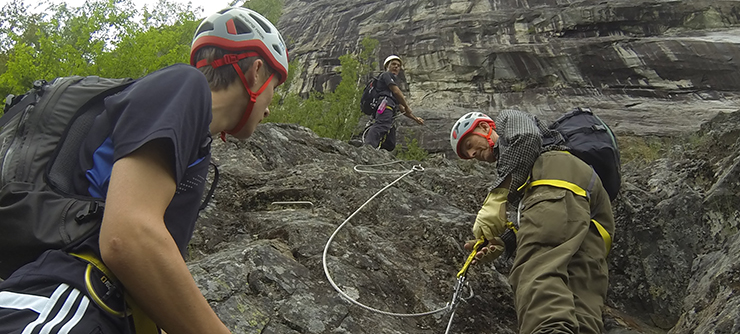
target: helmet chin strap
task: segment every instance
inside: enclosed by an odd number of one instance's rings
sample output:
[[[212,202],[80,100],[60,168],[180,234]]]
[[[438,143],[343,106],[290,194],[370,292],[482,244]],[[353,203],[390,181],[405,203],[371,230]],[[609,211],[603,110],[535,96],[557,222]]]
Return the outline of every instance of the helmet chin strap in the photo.
[[[232,134],[239,132],[244,126],[247,122],[250,117],[258,96],[265,90],[270,82],[274,76],[274,73],[270,75],[270,76],[262,86],[257,92],[252,92],[250,89],[246,79],[240,67],[237,63],[232,63],[233,66],[237,72],[244,86],[250,97],[250,100],[242,117],[238,124],[232,129],[221,132],[220,137],[225,143],[226,139],[226,134]]]
[[[217,68],[224,65],[232,64],[250,97],[250,100],[242,117],[238,124],[234,128],[220,132],[220,137],[224,142],[226,141],[225,134],[233,134],[239,132],[247,122],[252,112],[258,96],[265,90],[274,76],[274,73],[271,75],[257,92],[252,92],[250,89],[243,72],[238,64],[238,61],[248,57],[259,56],[259,54],[255,52],[246,52],[239,54],[226,54],[223,58],[214,60],[210,63],[205,58],[196,63],[196,68],[198,68],[210,65],[214,68]]]
[[[490,147],[493,148],[495,144],[491,138],[493,131],[495,125],[493,126],[489,126],[489,132],[485,135],[484,135],[481,133],[473,131],[472,134],[475,134],[485,138],[488,142]]]

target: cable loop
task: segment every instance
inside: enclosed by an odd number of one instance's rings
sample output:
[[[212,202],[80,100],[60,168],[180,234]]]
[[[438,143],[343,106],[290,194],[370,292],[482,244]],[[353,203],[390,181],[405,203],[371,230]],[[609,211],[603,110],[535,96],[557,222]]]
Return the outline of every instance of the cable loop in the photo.
[[[398,174],[403,174],[395,180],[387,185],[377,192],[366,201],[337,227],[326,243],[322,257],[322,263],[325,274],[329,282],[336,291],[346,300],[360,307],[373,312],[386,315],[400,317],[417,317],[430,315],[450,310],[452,304],[448,302],[444,307],[431,311],[419,313],[397,313],[380,310],[363,304],[355,300],[346,293],[334,282],[328,269],[327,260],[328,251],[332,241],[341,229],[361,210],[381,193],[398,182],[406,176],[416,171],[422,171],[425,169],[420,165],[416,165],[411,168],[404,171],[387,171],[365,170],[357,167],[377,167],[384,166],[396,163],[400,163],[400,161],[392,161],[394,162],[370,165],[358,165],[354,166],[354,170],[361,173],[380,174],[385,174],[389,175]]]

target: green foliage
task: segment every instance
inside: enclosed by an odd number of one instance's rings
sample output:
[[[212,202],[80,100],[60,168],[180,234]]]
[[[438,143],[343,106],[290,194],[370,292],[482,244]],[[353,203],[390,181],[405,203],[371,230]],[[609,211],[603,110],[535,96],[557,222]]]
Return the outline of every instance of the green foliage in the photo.
[[[271,113],[267,120],[268,122],[296,123],[310,128],[320,136],[344,140],[348,140],[352,135],[361,115],[359,108],[359,101],[365,84],[360,80],[368,75],[373,68],[372,57],[373,48],[377,47],[379,41],[366,38],[362,42],[363,49],[358,56],[347,54],[339,57],[340,65],[337,71],[341,76],[341,81],[334,91],[322,93],[313,90],[305,100],[291,90],[291,84],[296,73],[301,73],[300,65],[295,61],[290,63],[288,79],[284,87],[280,87],[276,93],[270,107]]]
[[[666,153],[666,149],[670,146],[670,139],[655,137],[639,137],[623,136],[618,138],[618,143],[620,150],[621,160],[623,164],[631,161],[646,162],[652,162],[662,157]]]
[[[422,161],[429,157],[429,153],[419,146],[417,139],[413,139],[409,140],[409,136],[404,139],[406,143],[405,147],[396,147],[395,154],[396,158],[403,160]]]
[[[263,15],[264,16],[276,26],[282,13],[283,5],[283,0],[248,0],[244,3],[243,7],[251,9]],[[237,1],[233,1],[231,5],[235,5]]]
[[[116,48],[99,56],[97,61],[103,65],[98,72],[100,76],[109,77],[140,77],[157,70],[176,63],[189,63],[190,44],[193,34],[199,24],[189,16],[175,24],[168,26],[153,28],[134,35],[125,37],[117,44]]]
[[[622,136],[618,137],[618,141],[622,163],[633,161],[641,163],[648,163],[666,157],[675,159],[683,157],[689,152],[697,152],[702,153],[712,151],[712,142],[714,142],[710,136],[694,133],[689,135],[681,135],[674,137],[660,137],[648,136],[644,137],[630,136]]]
[[[378,63],[373,61],[375,59],[374,52],[379,45],[379,41],[365,36],[361,42],[362,50],[358,57],[361,65],[360,71],[361,75],[365,76],[372,73],[376,68],[377,70]],[[363,89],[365,87],[360,87]]]
[[[105,77],[139,77],[166,66],[180,62],[189,62],[189,45],[197,25],[190,5],[183,5],[165,0],[161,0],[151,8],[136,9],[131,0],[90,0],[80,7],[70,7],[65,4],[41,3],[49,8],[42,14],[31,13],[30,6],[20,2],[4,6],[0,12],[0,17],[6,24],[0,25],[0,60],[7,59],[0,68],[0,96],[4,97],[8,94],[22,94],[30,88],[33,81],[39,79],[51,80],[56,77],[74,75],[97,75]]]
[[[663,144],[658,138],[636,137],[618,137],[619,149],[623,164],[635,160],[642,162],[652,162],[659,158],[663,149]]]

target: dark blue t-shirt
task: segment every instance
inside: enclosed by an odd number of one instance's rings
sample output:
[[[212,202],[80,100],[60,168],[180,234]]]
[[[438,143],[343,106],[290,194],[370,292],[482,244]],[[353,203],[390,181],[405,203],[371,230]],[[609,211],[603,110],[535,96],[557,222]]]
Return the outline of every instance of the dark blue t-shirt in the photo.
[[[196,68],[185,64],[178,64],[157,71],[137,80],[123,91],[107,98],[105,104],[106,110],[96,118],[91,131],[80,149],[80,169],[77,174],[72,176],[76,194],[105,198],[113,165],[119,159],[126,156],[152,140],[163,139],[171,143],[173,167],[177,189],[165,213],[164,222],[184,257],[194,228],[209,166],[211,137],[209,127],[211,120],[211,94],[207,80]],[[36,261],[17,270],[5,283],[36,277],[61,281],[77,285],[80,271],[86,267],[83,263],[58,251],[48,251]],[[81,243],[80,248],[87,248],[99,254],[98,234]]]
[[[398,103],[398,102],[390,89],[390,86],[398,86],[398,79],[396,75],[391,72],[387,71],[381,74],[378,79],[377,87],[379,95],[384,96],[389,98],[388,104],[394,108]]]

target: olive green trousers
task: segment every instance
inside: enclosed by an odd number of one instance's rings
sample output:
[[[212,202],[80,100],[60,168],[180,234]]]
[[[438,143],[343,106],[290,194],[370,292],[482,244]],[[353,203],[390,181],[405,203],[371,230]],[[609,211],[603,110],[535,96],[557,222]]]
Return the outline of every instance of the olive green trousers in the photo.
[[[528,187],[520,204],[520,225],[517,235],[517,251],[509,279],[515,294],[515,305],[521,334],[538,333],[561,333],[586,334],[603,332],[602,307],[605,301],[608,283],[607,252],[604,240],[591,219],[598,221],[610,235],[614,235],[614,220],[609,197],[592,168],[576,157],[566,152],[554,151],[544,153],[537,159],[533,168],[530,181],[543,180],[565,180],[585,190],[590,189],[588,196],[581,196],[562,187],[543,185]]]

